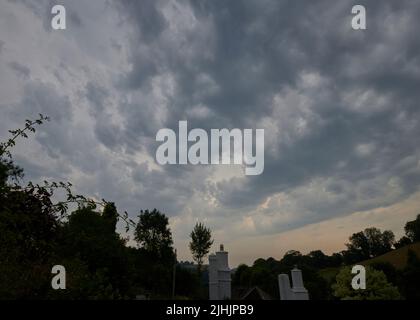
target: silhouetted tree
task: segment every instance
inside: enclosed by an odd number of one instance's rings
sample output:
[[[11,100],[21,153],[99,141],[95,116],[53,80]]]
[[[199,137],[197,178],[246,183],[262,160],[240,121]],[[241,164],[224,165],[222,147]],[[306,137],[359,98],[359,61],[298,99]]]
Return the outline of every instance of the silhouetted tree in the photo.
[[[249,279],[250,267],[244,264],[240,264],[237,268],[234,274],[233,273],[232,284],[234,286],[248,286],[249,284]]]
[[[22,190],[20,191],[3,191],[0,195],[0,299],[43,298],[48,290],[48,280],[51,270],[51,262],[58,235],[59,227],[52,204],[48,197],[40,195],[34,190]]]
[[[394,245],[395,248],[397,249],[403,247],[412,243],[412,241],[409,237],[405,236],[404,236],[400,238],[401,239],[397,241]]]
[[[116,208],[115,204],[111,202],[105,204],[105,206],[102,213],[104,220],[109,226],[109,230],[113,232],[115,232],[116,228],[116,223],[117,225],[119,215]]]
[[[420,213],[416,218],[415,220],[407,222],[404,229],[408,238],[411,239],[412,242],[415,242],[420,241]]]
[[[333,253],[330,258],[330,267],[337,267],[342,265],[343,261],[343,255],[340,253]]]
[[[304,259],[302,253],[296,250],[288,250],[283,257],[280,262],[286,266],[287,266],[290,268],[295,266],[296,265],[302,265],[302,263]]]
[[[380,262],[375,262],[368,265],[376,270],[384,272],[385,275],[388,281],[394,285],[397,285],[397,278],[398,274],[397,270],[391,263],[387,262],[382,262],[378,261]]]
[[[176,281],[177,285],[175,291],[176,296],[195,298],[201,298],[199,289],[200,287],[200,280],[196,272],[187,269],[177,264],[176,271]]]
[[[328,267],[329,265],[328,256],[324,254],[321,250],[314,250],[316,251],[311,251],[308,255],[308,256],[310,259],[310,261],[309,261],[311,265],[312,266],[319,269]]]
[[[200,276],[203,262],[203,258],[209,253],[210,248],[213,243],[211,236],[211,230],[203,225],[202,223],[197,223],[192,231],[190,235],[191,239],[189,246],[194,260],[198,266],[198,273]]]
[[[345,255],[347,258],[358,259],[350,262],[356,262],[378,256],[392,250],[392,247],[395,241],[395,238],[393,232],[387,230],[382,233],[380,229],[374,228],[368,228],[363,231],[353,234],[349,239],[350,243],[346,244],[348,251]]]
[[[413,250],[409,250],[407,257],[407,265],[402,271],[400,275],[399,284],[401,292],[405,298],[405,299],[410,300],[420,300],[420,260],[416,254]]]
[[[153,255],[160,258],[167,258],[172,257],[173,253],[172,243],[173,244],[172,236],[167,217],[156,209],[151,210],[153,211],[145,210],[141,210],[138,223],[135,230],[135,239],[144,250]]]

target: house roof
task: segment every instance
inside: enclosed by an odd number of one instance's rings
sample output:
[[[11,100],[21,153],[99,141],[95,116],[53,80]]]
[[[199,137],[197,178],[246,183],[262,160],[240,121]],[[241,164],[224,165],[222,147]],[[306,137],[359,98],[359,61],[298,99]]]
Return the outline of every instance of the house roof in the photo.
[[[240,300],[273,300],[271,296],[267,293],[258,287],[258,286],[254,286],[247,291],[240,297]]]

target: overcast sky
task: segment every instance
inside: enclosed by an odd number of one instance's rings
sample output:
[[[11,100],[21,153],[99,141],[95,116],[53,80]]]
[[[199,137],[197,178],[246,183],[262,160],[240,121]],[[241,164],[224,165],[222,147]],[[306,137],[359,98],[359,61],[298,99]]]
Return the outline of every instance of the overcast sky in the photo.
[[[341,249],[350,234],[370,226],[391,229],[400,237],[405,223],[420,212],[420,37],[420,2],[415,0],[349,1],[283,1],[275,0],[233,1],[163,1],[149,0],[113,1],[109,0],[61,1],[67,9],[67,30],[51,30],[51,10],[56,1],[0,0],[0,138],[6,139],[8,130],[21,126],[26,118],[36,118],[39,112],[52,118],[30,140],[20,142],[14,151],[16,162],[25,169],[27,181],[59,180],[72,181],[75,192],[115,202],[120,211],[126,210],[135,218],[140,209],[157,208],[168,215],[180,259],[191,259],[188,249],[188,236],[196,221],[202,221],[214,231],[214,249],[222,242],[230,253],[231,265],[271,256],[279,259],[289,248],[305,252],[320,248],[328,253]],[[155,160],[157,130],[164,128],[176,128],[179,120],[188,120],[189,128],[265,128],[265,170],[260,176],[245,176],[240,166],[159,166]],[[351,27],[351,7],[363,3],[367,10],[367,31],[354,31]]]

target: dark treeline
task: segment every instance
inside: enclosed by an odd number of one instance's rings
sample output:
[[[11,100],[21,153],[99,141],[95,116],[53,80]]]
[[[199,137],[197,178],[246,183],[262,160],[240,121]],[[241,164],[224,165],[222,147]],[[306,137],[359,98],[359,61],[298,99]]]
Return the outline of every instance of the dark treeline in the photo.
[[[208,299],[208,294],[206,269],[202,262],[212,244],[211,231],[199,222],[191,233],[190,249],[196,264],[178,263],[176,257],[167,217],[156,209],[140,211],[137,222],[128,219],[128,215],[119,213],[114,203],[103,200],[98,202],[80,195],[72,195],[70,183],[45,183],[41,185],[28,184],[23,186],[19,183],[24,171],[15,165],[9,151],[18,137],[27,137],[27,132],[34,132],[36,126],[49,119],[41,115],[39,119],[34,121],[27,120],[25,128],[12,131],[12,138],[0,145],[0,299],[133,299],[137,297],[156,299]],[[252,266],[240,265],[233,275],[233,289],[257,286],[264,290],[274,298],[278,298],[277,274],[288,273],[296,265],[302,270],[306,287],[309,291],[311,299],[326,299],[347,298],[339,295],[340,277],[337,273],[342,266],[355,264],[375,257],[400,247],[420,241],[420,214],[416,220],[408,222],[405,226],[406,235],[396,243],[392,232],[370,228],[351,236],[346,250],[329,256],[318,250],[305,255],[293,250],[287,252],[280,261],[273,259],[257,259]],[[418,258],[412,252],[404,269],[396,270],[391,264],[381,263],[371,266],[379,272],[374,279],[391,284],[389,290],[379,297],[385,298],[399,296],[410,299],[420,299],[420,270]],[[53,290],[51,286],[53,265],[63,265],[66,270],[66,290]],[[118,221],[123,222],[132,231],[137,247],[128,246],[127,241],[116,231]],[[56,202],[57,190],[62,190],[66,196],[64,200]],[[333,270],[331,279],[322,274],[325,270]]]
[[[200,288],[197,273],[178,266],[176,272],[177,282],[182,283],[173,290],[173,276],[176,263],[171,233],[167,217],[156,209],[140,211],[137,224],[130,220],[127,214],[119,214],[114,203],[103,201],[99,202],[71,193],[71,183],[45,183],[41,185],[30,184],[23,186],[18,183],[23,176],[23,170],[14,164],[10,151],[17,139],[35,131],[35,127],[49,119],[41,115],[36,121],[27,120],[24,128],[11,131],[12,137],[0,145],[0,299],[132,299],[136,297],[162,299],[187,295],[191,298],[200,298],[203,292]],[[66,290],[53,290],[51,286],[53,265],[63,265],[66,271]],[[123,221],[133,232],[137,247],[131,247],[116,231],[117,220]],[[66,195],[65,201],[53,202],[55,194],[63,190]],[[76,210],[68,212],[72,205]]]
[[[176,264],[172,243],[172,235],[169,229],[167,217],[157,210],[150,210],[141,211],[134,232],[138,247],[129,247],[126,242],[116,231],[118,214],[114,203],[107,203],[102,210],[96,210],[95,205],[89,204],[80,207],[74,211],[65,219],[59,219],[54,206],[48,196],[43,196],[31,189],[11,190],[3,185],[0,201],[0,299],[132,299],[141,294],[145,297],[165,299],[172,297],[172,285],[173,269]],[[179,296],[187,295],[192,298],[199,294],[198,278],[194,272],[179,267],[177,271],[177,281],[183,284],[177,288],[175,294]],[[51,290],[51,270],[54,265],[63,265],[66,270],[66,290]],[[4,174],[5,166],[1,164],[0,168]]]
[[[26,191],[2,192],[0,210],[0,299],[113,299],[132,299],[139,295],[152,298],[170,298],[172,294],[172,274],[175,258],[172,248],[172,237],[167,226],[167,218],[157,210],[141,212],[138,223],[134,231],[139,247],[129,247],[116,231],[116,208],[112,203],[106,204],[102,211],[97,211],[94,206],[82,207],[74,211],[63,221],[57,219],[53,209],[48,205],[43,204],[38,197]],[[194,288],[198,287],[196,275],[180,268],[177,272],[178,281],[188,285],[179,287],[176,294],[194,296]],[[51,290],[51,270],[54,265],[63,265],[66,269],[66,290]],[[153,219],[152,225],[147,223]]]
[[[388,230],[383,232],[376,228],[369,228],[350,236],[349,241],[346,245],[347,249],[331,255],[326,255],[320,250],[312,251],[305,255],[295,250],[288,251],[280,261],[273,258],[263,259],[257,259],[252,266],[240,265],[233,276],[233,286],[246,288],[258,286],[274,298],[279,299],[279,292],[277,282],[277,275],[281,273],[289,273],[293,267],[298,266],[302,271],[306,288],[309,292],[312,300],[323,300],[353,297],[341,297],[334,289],[337,284],[336,276],[343,267],[358,264],[367,264],[373,269],[382,273],[387,282],[398,290],[397,297],[408,299],[420,299],[420,261],[414,251],[408,251],[406,266],[398,271],[390,262],[380,262],[364,263],[368,260],[402,247],[420,241],[420,214],[415,220],[407,222],[405,226],[406,235],[396,242],[393,232]],[[390,296],[376,296],[373,293],[372,298],[395,298],[394,291]],[[345,285],[350,286],[351,276]],[[351,275],[350,270],[347,275]]]

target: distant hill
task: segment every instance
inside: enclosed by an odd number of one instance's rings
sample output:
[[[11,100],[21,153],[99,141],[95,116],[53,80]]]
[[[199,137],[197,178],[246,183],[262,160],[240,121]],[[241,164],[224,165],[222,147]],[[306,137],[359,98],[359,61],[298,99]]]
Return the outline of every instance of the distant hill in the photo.
[[[361,262],[362,265],[369,265],[373,263],[380,262],[387,262],[393,265],[397,269],[402,269],[406,266],[408,253],[408,250],[413,250],[420,259],[420,242],[416,242],[418,243],[411,244],[398,249],[393,250],[385,254],[365,261]]]
[[[393,250],[387,253],[377,257],[367,260],[358,263],[364,265],[369,265],[373,263],[382,262],[387,262],[393,265],[397,269],[402,269],[406,266],[408,254],[408,251],[411,250],[415,252],[420,259],[420,242],[416,242],[418,243],[411,244],[398,249]],[[333,282],[335,278],[341,267],[336,267],[334,268],[326,268],[319,271],[319,273],[323,278],[329,282]]]

